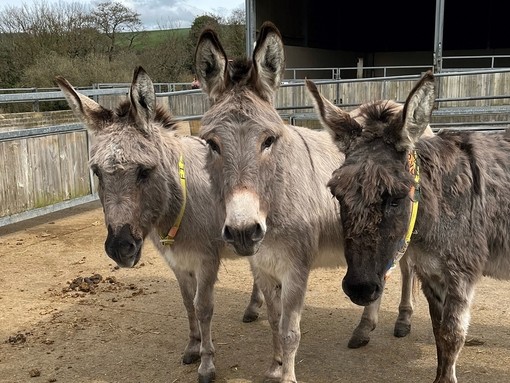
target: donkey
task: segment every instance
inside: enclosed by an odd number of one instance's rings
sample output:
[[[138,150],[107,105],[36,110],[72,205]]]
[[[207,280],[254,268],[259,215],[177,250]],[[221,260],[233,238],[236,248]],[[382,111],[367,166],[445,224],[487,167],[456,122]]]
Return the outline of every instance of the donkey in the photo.
[[[345,264],[343,253],[343,235],[338,223],[338,207],[326,186],[333,172],[343,160],[344,156],[337,148],[328,131],[316,131],[284,124],[272,102],[283,75],[284,65],[284,51],[280,33],[272,23],[266,22],[262,26],[251,61],[238,59],[230,64],[215,32],[208,29],[201,34],[195,53],[195,69],[203,88],[209,97],[210,107],[203,117],[199,135],[208,143],[209,149],[206,166],[211,176],[212,190],[218,199],[218,208],[225,217],[222,236],[235,250],[238,255],[251,257],[255,278],[265,297],[268,317],[273,336],[274,355],[266,376],[286,382],[295,382],[294,361],[300,339],[300,320],[310,269],[317,267],[337,267]],[[394,333],[396,337],[409,334],[412,309],[411,295],[413,275],[405,257],[400,263],[403,280],[402,298]],[[361,320],[347,345],[352,348],[363,346],[369,341],[369,334],[376,327],[380,298],[365,308]]]
[[[483,275],[510,280],[510,131],[494,133],[469,132],[463,131],[443,132],[429,138],[419,138],[429,122],[435,99],[434,75],[429,70],[410,92],[402,110],[393,109],[391,102],[383,101],[366,104],[360,107],[360,119],[353,119],[349,114],[322,98],[313,83],[308,83],[323,124],[335,133],[339,147],[345,151],[345,161],[334,173],[328,184],[332,193],[339,200],[348,270],[342,282],[343,289],[354,303],[367,306],[380,298],[386,274],[396,255],[403,252],[408,243],[411,257],[428,303],[437,352],[436,383],[457,383],[455,372],[456,362],[466,337],[475,285]]]
[[[178,137],[174,131],[177,125],[167,110],[157,106],[152,80],[142,68],[138,66],[135,70],[128,98],[114,110],[104,108],[89,98],[75,91],[66,79],[59,76],[56,80],[74,113],[83,121],[92,137],[90,152],[90,167],[99,179],[98,192],[103,208],[108,233],[105,245],[106,253],[122,267],[132,267],[140,260],[143,243],[146,236],[151,239],[176,276],[189,320],[189,340],[182,359],[185,364],[201,361],[198,371],[200,382],[211,382],[215,379],[214,348],[211,337],[211,322],[213,311],[213,290],[216,280],[221,256],[227,256],[232,253],[220,238],[223,221],[215,208],[208,176],[204,169],[207,150],[205,143],[197,137]],[[259,308],[263,303],[262,294],[254,282],[251,301],[245,312],[244,321],[256,320]]]

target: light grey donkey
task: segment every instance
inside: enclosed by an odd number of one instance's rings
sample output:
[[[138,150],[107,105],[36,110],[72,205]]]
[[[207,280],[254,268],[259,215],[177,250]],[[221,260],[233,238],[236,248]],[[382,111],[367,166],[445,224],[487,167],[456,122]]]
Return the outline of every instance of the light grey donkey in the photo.
[[[175,274],[179,285],[189,321],[189,341],[184,351],[183,362],[187,364],[200,360],[198,371],[200,382],[211,382],[215,379],[214,348],[211,336],[211,321],[213,314],[213,292],[221,257],[231,254],[221,238],[223,219],[214,206],[209,178],[204,168],[207,149],[205,142],[196,137],[180,137],[175,134],[176,122],[166,110],[156,106],[156,98],[152,81],[144,70],[140,67],[135,70],[128,98],[114,110],[108,110],[86,96],[79,93],[61,76],[56,80],[74,113],[83,121],[92,137],[90,151],[90,166],[99,179],[98,192],[103,208],[108,233],[105,245],[106,253],[122,267],[133,267],[140,259],[144,239],[150,238]],[[264,299],[254,282],[251,302],[245,312],[245,321],[255,320]]]
[[[337,148],[329,132],[296,127],[285,124],[272,103],[282,78],[284,67],[284,50],[280,33],[272,23],[266,22],[261,27],[252,60],[229,61],[215,31],[207,30],[202,33],[197,46],[195,60],[196,72],[204,90],[209,95],[210,107],[203,117],[199,135],[208,142],[207,168],[213,184],[212,190],[218,201],[218,208],[225,217],[222,234],[225,241],[232,245],[238,255],[251,257],[256,280],[265,297],[273,338],[274,355],[266,376],[284,382],[295,382],[295,357],[300,341],[300,320],[309,275],[312,268],[345,266],[342,227],[338,225],[339,209],[327,187],[331,174],[344,161],[344,156]],[[409,334],[412,309],[412,272],[405,256],[400,263],[403,278],[402,297],[394,334],[399,337]],[[380,298],[365,309],[360,322],[349,341],[349,346],[355,348],[365,345],[377,323]]]

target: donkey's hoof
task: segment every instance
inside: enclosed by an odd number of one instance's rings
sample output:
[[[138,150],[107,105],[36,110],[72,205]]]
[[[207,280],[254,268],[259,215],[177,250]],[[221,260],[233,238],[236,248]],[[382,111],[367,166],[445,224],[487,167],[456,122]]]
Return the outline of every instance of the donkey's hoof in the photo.
[[[198,382],[201,383],[211,383],[215,381],[215,373],[214,371],[206,374],[199,374],[198,378]]]
[[[191,353],[185,353],[182,358],[183,364],[192,364],[200,360],[200,354],[198,353],[193,353],[189,352]]]
[[[242,321],[245,323],[250,323],[256,321],[259,317],[259,313],[257,312],[250,312],[246,311],[243,316]]]
[[[348,348],[355,349],[362,347],[368,344],[370,339],[370,337],[358,336],[352,336],[348,343]]]
[[[264,378],[264,382],[266,383],[280,382],[282,377],[282,366],[281,362],[274,360],[273,361],[270,367],[266,372]]]
[[[411,330],[411,326],[410,324],[400,323],[396,323],[395,325],[394,332],[394,336],[397,337],[403,337],[407,336],[410,332]]]

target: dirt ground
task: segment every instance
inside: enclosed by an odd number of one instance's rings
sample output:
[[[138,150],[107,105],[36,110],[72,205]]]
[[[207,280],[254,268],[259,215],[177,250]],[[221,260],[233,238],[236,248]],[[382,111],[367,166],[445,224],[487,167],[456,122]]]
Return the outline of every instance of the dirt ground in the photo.
[[[0,382],[168,382],[196,382],[198,365],[181,365],[181,355],[187,340],[187,321],[176,281],[171,271],[150,244],[146,243],[140,265],[132,269],[117,269],[103,251],[106,232],[100,205],[96,202],[0,229]],[[298,381],[311,383],[352,382],[432,382],[435,374],[435,348],[425,300],[420,291],[417,295],[411,335],[399,340],[392,335],[399,297],[399,272],[394,273],[388,284],[381,308],[379,324],[367,346],[357,350],[347,349],[347,341],[361,314],[361,308],[352,304],[341,290],[340,282],[345,270],[320,270],[312,271],[301,324],[302,338],[296,361]],[[246,324],[241,322],[242,313],[248,300],[252,281],[246,259],[223,261],[216,289],[213,334],[216,350],[217,382],[241,383],[261,382],[271,357],[271,338],[265,310],[257,322]],[[458,382],[510,382],[510,283],[484,279],[477,288],[467,346],[462,351],[457,368]]]

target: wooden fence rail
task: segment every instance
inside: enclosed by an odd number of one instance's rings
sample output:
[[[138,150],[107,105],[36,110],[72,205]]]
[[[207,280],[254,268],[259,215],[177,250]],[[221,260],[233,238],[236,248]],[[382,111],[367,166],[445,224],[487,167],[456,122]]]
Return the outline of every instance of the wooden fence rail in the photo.
[[[58,122],[42,125],[38,122],[30,121],[29,114],[23,112],[23,119],[5,115],[0,116],[0,142],[0,165],[4,170],[0,172],[0,227],[4,225],[96,198],[94,179],[88,168],[88,136],[82,125],[68,112],[54,112],[60,116]],[[510,70],[438,74],[438,107],[432,116],[435,127],[457,127],[460,122],[475,129],[482,129],[489,124],[493,127],[500,129],[507,127],[510,120]],[[420,76],[409,76],[400,78],[341,81],[317,81],[318,87],[325,97],[347,109],[369,100],[384,99],[404,100]],[[303,84],[283,84],[276,95],[275,106],[280,109],[283,118],[298,125],[313,127],[319,126]],[[179,91],[158,94],[158,102],[169,107],[176,117],[193,121],[192,132],[196,132],[201,115],[208,109],[207,97],[201,91]],[[118,103],[119,99],[126,96],[124,91],[115,90],[116,94],[107,94],[103,88],[100,94],[90,95],[98,98],[99,103],[110,108]],[[62,97],[61,92],[52,92],[54,97]],[[41,113],[34,113],[34,120],[40,119]]]

